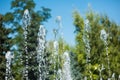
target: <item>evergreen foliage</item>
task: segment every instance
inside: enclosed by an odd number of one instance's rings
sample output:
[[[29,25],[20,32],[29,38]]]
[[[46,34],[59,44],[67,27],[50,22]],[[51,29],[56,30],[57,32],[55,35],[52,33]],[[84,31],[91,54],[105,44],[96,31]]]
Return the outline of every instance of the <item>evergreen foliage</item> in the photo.
[[[120,50],[118,47],[120,47],[119,34],[120,36],[120,29],[119,31],[120,26],[115,23],[109,19],[106,15],[102,15],[96,14],[91,10],[90,10],[86,13],[86,17],[85,18],[89,20],[89,25],[91,28],[91,32],[89,33],[90,47],[91,48],[90,53],[90,63],[86,63],[85,42],[84,44],[82,37],[83,39],[84,29],[84,22],[85,22],[83,17],[81,17],[80,13],[77,11],[76,10],[73,14],[75,28],[76,36],[76,48],[75,53],[77,56],[77,62],[80,64],[75,67],[79,67],[81,71],[77,72],[82,74],[82,78],[79,78],[79,80],[85,78],[83,77],[87,76],[89,80],[91,75],[93,79],[100,79],[100,75],[99,70],[103,64],[105,69],[102,72],[102,78],[105,79],[111,78],[112,74],[115,73],[115,77],[117,80],[120,73],[118,72],[119,70],[119,66]],[[102,40],[100,38],[100,31],[103,29],[105,29],[108,35],[107,41],[108,45],[106,46]],[[108,59],[109,57],[110,67],[110,72],[109,74],[108,63]],[[106,47],[108,47],[108,55],[107,57],[106,51]],[[89,71],[90,69],[91,73]],[[86,65],[89,64],[91,65]],[[75,74],[74,75],[75,77]]]
[[[83,18],[80,13],[78,11],[74,11],[73,15],[73,19],[74,19],[73,23],[75,27],[75,31],[74,32],[76,37],[75,38],[76,42],[75,46],[72,47],[63,40],[63,38],[58,36],[58,40],[57,41],[59,45],[58,46],[58,53],[56,57],[55,58],[54,49],[54,41],[45,41],[45,48],[43,56],[44,63],[41,62],[41,64],[46,64],[42,66],[44,70],[41,71],[42,75],[45,76],[44,80],[53,80],[60,77],[57,73],[60,69],[63,70],[64,59],[63,58],[63,53],[66,51],[70,52],[69,55],[70,55],[72,79],[75,80],[81,80],[85,79],[86,76],[88,80],[99,80],[101,76],[104,80],[106,80],[112,77],[115,72],[115,80],[117,80],[120,75],[120,25],[116,24],[115,22],[110,20],[108,16],[104,15],[97,14],[93,11],[89,9]],[[15,79],[16,80],[25,80],[25,68],[26,62],[25,45],[24,32],[22,18],[23,18],[24,10],[28,9],[30,13],[31,19],[30,23],[31,23],[27,28],[27,37],[26,42],[27,40],[28,61],[28,76],[29,80],[37,80],[39,76],[37,56],[37,50],[38,42],[37,37],[38,39],[38,33],[40,25],[47,21],[51,16],[50,11],[52,11],[48,8],[42,7],[39,9],[41,10],[35,11],[35,7],[36,5],[34,1],[35,0],[12,0],[11,4],[11,8],[12,12],[8,12],[4,15],[0,14],[0,80],[4,80],[5,78],[6,64],[5,53],[10,50],[14,55],[15,56],[12,62],[11,71],[12,69],[12,75]],[[86,35],[89,40],[90,49],[90,53],[89,58],[87,57],[86,44],[83,39],[84,35],[85,37]],[[106,45],[102,39],[101,41],[100,34],[102,29],[106,30],[107,36],[107,43]],[[90,32],[86,32],[85,29],[85,20],[88,19],[89,21],[89,25],[91,29]],[[101,71],[100,75],[100,70],[103,66],[105,68]],[[43,74],[43,72],[44,74],[46,70],[46,75]]]
[[[21,76],[23,79],[24,74],[23,70],[24,72],[25,61],[25,57],[26,53],[25,55],[24,41],[24,37],[23,32],[24,32],[22,22],[22,17],[25,9],[28,9],[30,11],[31,21],[31,25],[29,25],[27,29],[28,29],[27,32],[28,32],[27,39],[27,43],[29,58],[28,63],[29,61],[29,79],[34,80],[36,80],[38,76],[37,73],[38,75],[37,65],[38,67],[37,60],[37,56],[36,58],[37,54],[36,52],[37,42],[37,35],[39,28],[40,24],[43,24],[44,21],[48,21],[46,20],[51,17],[50,12],[51,10],[48,8],[43,7],[38,11],[33,10],[35,9],[35,5],[36,5],[33,0],[12,0],[11,4],[11,8],[13,11],[14,12],[10,12],[6,13],[4,20],[4,22],[6,25],[10,24],[10,26],[9,26],[11,29],[12,35],[11,33],[12,37],[12,40],[11,38],[12,43],[8,43],[4,46],[8,45],[12,45],[11,48],[11,51],[13,51],[15,55],[14,63],[12,67],[13,71],[14,78],[17,80],[21,79]],[[6,38],[8,33],[5,33],[6,37],[4,38],[2,39],[4,39],[2,43],[7,42],[5,41],[9,41]],[[10,47],[8,47],[9,48],[10,50]],[[2,28],[1,26],[0,28]],[[5,49],[4,51],[6,51]]]
[[[11,29],[10,28],[6,28],[5,22],[6,20],[6,16],[9,16],[6,14],[4,15],[0,14],[0,80],[4,80],[5,78],[5,67],[6,67],[5,63],[6,65],[5,61],[6,63],[5,57],[5,53],[9,50],[10,50],[11,45],[8,45],[11,43],[12,45],[11,37],[9,36],[11,32]],[[7,23],[7,22],[6,21],[6,23]]]

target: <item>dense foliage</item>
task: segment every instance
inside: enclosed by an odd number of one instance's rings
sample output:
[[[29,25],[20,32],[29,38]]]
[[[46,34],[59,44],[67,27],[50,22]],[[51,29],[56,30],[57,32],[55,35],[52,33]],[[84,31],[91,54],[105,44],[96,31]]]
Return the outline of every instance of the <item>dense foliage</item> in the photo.
[[[43,24],[44,21],[48,21],[46,20],[51,17],[50,12],[51,10],[48,8],[42,7],[39,11],[35,11],[35,5],[36,5],[33,0],[12,0],[11,5],[11,9],[14,11],[6,13],[4,20],[4,24],[7,25],[9,25],[10,28],[12,33],[10,34],[12,35],[11,38],[12,43],[8,42],[8,38],[7,40],[8,34],[6,29],[6,32],[1,24],[0,29],[3,33],[4,32],[1,36],[3,36],[2,40],[0,41],[5,41],[0,43],[3,45],[0,50],[2,50],[0,54],[1,54],[2,56],[3,50],[5,54],[5,51],[11,50],[14,54],[15,55],[14,59],[14,62],[12,66],[12,72],[15,79],[18,80],[24,77],[24,71],[23,73],[25,66],[25,53],[24,38],[23,31],[24,33],[22,20],[23,14],[25,9],[28,9],[30,11],[31,21],[31,25],[28,26],[27,31],[28,32],[27,37],[27,44],[29,56],[28,56],[29,58],[28,63],[29,61],[29,66],[28,71],[29,71],[28,75],[31,80],[36,79],[37,79],[38,75],[37,76],[38,71],[37,67],[38,67],[36,56],[37,55],[36,51],[37,43],[37,35],[39,28],[40,24]],[[2,25],[2,21],[1,19],[1,23]],[[8,46],[12,45],[11,46],[11,47]],[[5,63],[5,60],[4,61]],[[4,71],[5,73],[5,70]]]
[[[91,31],[88,33],[87,33],[89,37],[90,51],[90,59],[89,57],[90,62],[88,63],[86,60],[87,52],[86,54],[86,49],[85,45],[86,45],[83,40],[84,33],[85,21],[83,17],[82,17],[78,11],[75,11],[73,14],[75,28],[76,38],[76,48],[75,53],[77,56],[77,63],[78,61],[79,65],[75,66],[80,68],[80,71],[77,73],[81,73],[83,75],[78,80],[82,79],[86,76],[87,76],[89,80],[91,78],[95,79],[99,79],[100,77],[100,75],[99,68],[100,70],[103,64],[105,69],[101,72],[102,76],[102,78],[106,79],[112,77],[112,74],[115,73],[115,75],[116,79],[117,79],[120,73],[119,70],[120,64],[119,66],[120,51],[119,46],[120,48],[120,39],[119,41],[120,33],[120,26],[115,23],[108,18],[107,16],[96,14],[93,11],[89,10],[86,14],[85,20],[86,19],[90,20],[89,21],[89,26],[91,27]],[[104,28],[108,35],[107,41],[108,45],[105,45],[103,41],[100,38],[100,31]],[[108,47],[108,55],[107,57],[106,51],[106,47]],[[108,65],[111,68],[109,69],[108,70]],[[109,60],[110,63],[108,63],[108,58]],[[77,77],[79,77],[78,75]]]
[[[75,39],[76,41],[75,46],[70,46],[63,40],[62,36],[58,36],[57,37],[56,41],[59,43],[58,48],[57,57],[55,54],[54,45],[54,41],[56,40],[50,41],[45,41],[45,47],[43,57],[44,63],[42,62],[41,61],[42,67],[40,68],[44,67],[41,72],[44,78],[44,80],[51,80],[60,79],[59,70],[63,70],[65,58],[64,60],[63,56],[64,52],[67,51],[70,56],[71,70],[71,75],[73,80],[82,80],[86,78],[87,76],[87,80],[97,80],[101,78],[101,77],[105,80],[114,76],[115,73],[115,79],[117,80],[120,75],[120,26],[118,25],[114,22],[110,20],[108,16],[104,15],[97,14],[93,11],[92,10],[88,10],[85,17],[82,17],[80,13],[78,11],[74,11],[73,16],[74,20],[73,23],[75,27],[75,34],[76,38]],[[4,15],[0,14],[0,80],[4,80],[5,78],[6,66],[5,53],[10,50],[14,55],[14,59],[12,60],[11,71],[12,75],[15,79],[16,80],[21,80],[21,79],[25,80],[25,76],[26,54],[25,50],[26,50],[25,42],[26,40],[27,44],[28,60],[28,78],[31,80],[37,80],[39,76],[38,66],[39,64],[37,60],[37,50],[36,50],[38,46],[38,32],[41,24],[46,21],[51,17],[50,11],[51,11],[49,8],[41,7],[39,11],[35,11],[35,7],[36,5],[34,1],[35,0],[12,0],[11,5],[11,10],[13,11],[5,13]],[[27,8],[28,9],[30,13],[31,19],[30,24],[27,28],[27,39],[25,40],[24,33],[23,24],[22,20],[24,12]],[[103,40],[101,40],[100,36],[102,28],[106,31],[107,35],[107,44],[105,44]],[[88,26],[90,27],[90,31],[89,32],[85,31],[85,21],[87,20],[89,21]],[[85,36],[88,39],[90,48],[90,53],[87,52],[88,48],[88,47],[85,46],[87,45],[84,40]],[[62,71],[62,77],[65,76]],[[102,66],[103,67],[105,68],[101,71]],[[59,35],[62,33],[58,32]]]
[[[0,80],[4,80],[5,76],[5,61],[6,63],[5,57],[5,53],[10,50],[10,49],[12,46],[12,41],[10,35],[12,33],[10,28],[7,28],[5,24],[7,24],[9,23],[4,21],[7,19],[5,18],[9,16],[6,14],[4,15],[0,14]],[[10,43],[11,43],[11,44],[10,45]]]

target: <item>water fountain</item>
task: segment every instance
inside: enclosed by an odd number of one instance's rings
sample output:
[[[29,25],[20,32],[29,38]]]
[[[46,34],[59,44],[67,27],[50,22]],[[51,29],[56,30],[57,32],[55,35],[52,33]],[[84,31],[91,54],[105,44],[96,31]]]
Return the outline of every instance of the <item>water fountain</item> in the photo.
[[[60,56],[58,51],[59,47],[59,44],[57,40],[58,33],[61,33],[62,35],[62,29],[61,31],[62,25],[61,20],[61,16],[57,16],[56,21],[56,22],[58,25],[58,29],[53,29],[54,36],[54,40],[53,44],[54,48],[54,74],[56,77],[56,79],[54,80],[62,80],[62,70],[60,69],[60,62],[61,64],[60,60]],[[60,37],[62,37],[61,34]],[[59,63],[55,63],[58,62],[59,62]]]
[[[104,43],[106,47],[106,51],[107,59],[108,66],[109,78],[110,76],[110,65],[108,53],[108,49],[107,44],[108,46],[107,39],[108,35],[104,29],[102,29],[100,35],[101,40],[105,42]],[[110,78],[107,79],[110,80]]]
[[[86,77],[85,75],[84,80],[87,80],[87,76]]]
[[[28,80],[28,53],[27,49],[28,51],[27,44],[27,36],[28,32],[27,28],[30,24],[30,22],[31,18],[28,10],[27,8],[24,12],[23,19],[23,23],[24,37],[24,41],[25,47],[24,45],[25,49],[26,60],[25,63],[26,61],[25,66],[25,73],[24,78],[27,80]]]
[[[60,31],[62,27],[61,19],[62,21],[61,16],[57,16],[56,18],[56,22],[58,25]]]
[[[89,24],[89,20],[87,18],[85,21],[85,24],[83,36],[83,42],[85,43],[86,53],[87,57],[86,55],[86,63],[88,67],[88,71],[90,74],[90,79],[92,80],[92,78],[90,68],[90,48],[91,50],[89,43],[90,42],[89,39],[89,35],[88,34],[90,31],[91,30]],[[87,79],[87,77],[84,78]]]
[[[64,54],[62,56],[63,61],[64,61],[63,65],[63,69],[61,71],[60,67],[58,70],[59,75],[58,73],[59,77],[59,80],[72,80],[70,66],[70,59],[69,54],[66,50],[66,52],[60,54]],[[58,30],[57,30],[60,34],[60,39],[61,37],[63,41],[63,33],[62,29],[61,16],[57,16],[56,21],[56,22],[58,25]],[[64,49],[64,43],[62,47],[62,53]],[[59,54],[58,58],[58,62],[60,62],[59,58],[60,56]],[[59,63],[58,66],[59,67]]]
[[[102,78],[102,71],[105,69],[103,63],[102,66],[99,65],[100,68],[98,68],[99,72],[99,74],[100,80],[104,80]]]
[[[11,64],[12,60],[14,57],[14,55],[9,51],[7,51],[6,55],[5,53],[6,63],[6,73],[5,80],[14,80],[14,79],[11,72],[12,72],[11,69]]]
[[[118,80],[120,80],[120,74],[118,77]]]
[[[69,53],[67,51],[63,53],[63,57],[64,61],[63,66],[63,80],[72,80],[71,73],[70,64],[70,60]]]
[[[46,76],[47,72],[46,74],[46,68],[45,70],[46,66],[44,57],[45,53],[45,45],[46,39],[45,41],[46,35],[46,31],[43,25],[40,25],[38,35],[37,42],[38,40],[38,45],[36,49],[37,51],[37,59],[38,63],[39,67],[38,65],[39,75],[38,80],[45,80]]]
[[[112,80],[115,80],[115,73],[113,73],[112,76]]]
[[[58,28],[60,35],[60,36],[63,40],[63,36],[62,25],[62,20],[61,16],[57,16],[56,19],[56,23],[58,24]]]
[[[58,80],[58,69],[57,71],[58,63],[57,65],[58,58],[58,54],[59,44],[56,39],[57,33],[58,35],[58,30],[56,29],[53,30],[54,36],[54,43],[53,41],[54,52],[53,57],[54,55],[54,63],[53,61],[54,65],[54,76],[56,77],[55,80]]]

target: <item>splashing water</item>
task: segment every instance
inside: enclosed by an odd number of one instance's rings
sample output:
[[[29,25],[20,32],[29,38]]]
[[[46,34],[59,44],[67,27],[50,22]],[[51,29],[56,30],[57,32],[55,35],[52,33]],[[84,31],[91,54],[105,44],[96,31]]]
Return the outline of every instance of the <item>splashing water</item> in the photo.
[[[37,57],[38,65],[39,75],[38,80],[45,80],[46,76],[46,73],[45,66],[46,68],[44,56],[45,54],[44,55],[45,51],[45,45],[46,39],[45,41],[46,35],[46,31],[43,25],[40,25],[39,32],[38,31],[38,36],[37,41],[38,39],[38,45],[36,49],[37,51]]]
[[[69,54],[66,50],[66,52],[64,52],[63,57],[64,61],[63,68],[63,80],[72,80],[71,74],[70,63],[70,59]]]
[[[12,60],[14,57],[14,55],[9,51],[8,51],[5,56],[6,60],[7,60],[6,63],[6,73],[5,80],[14,80],[11,72],[11,66],[10,68]]]
[[[90,52],[91,48],[90,45],[89,34],[87,34],[91,31],[91,27],[89,25],[89,20],[87,18],[85,21],[85,24],[83,36],[83,42],[85,43],[85,47],[86,57],[86,64],[87,62],[86,66],[88,66],[88,72],[91,74],[89,76],[91,80],[92,80],[92,78],[90,68]],[[87,76],[85,76],[84,80],[88,79],[87,78]]]
[[[110,64],[108,52],[108,45],[107,41],[108,35],[104,29],[102,29],[101,32],[100,37],[101,39],[104,43],[106,47],[106,51],[107,59],[108,67],[109,77],[110,77]],[[108,80],[111,79],[109,78],[108,78]]]
[[[31,23],[30,22],[31,18],[28,10],[27,8],[24,12],[23,18],[22,22],[23,20],[23,24],[24,36],[24,41],[25,47],[24,45],[25,49],[26,58],[25,69],[25,75],[24,76],[26,80],[28,80],[28,53],[27,48],[28,50],[27,45],[27,37],[28,31],[27,33],[27,28]]]
[[[59,69],[59,64],[56,63],[60,60],[59,59],[58,56],[59,58],[58,51],[59,47],[58,49],[59,43],[58,44],[57,40],[55,40],[53,45],[54,49],[54,55],[53,53],[54,57],[54,63],[53,61],[54,65],[54,74],[56,78],[55,79],[55,80],[59,80],[59,75],[60,71],[58,71]],[[58,68],[58,69],[57,70],[57,68]]]

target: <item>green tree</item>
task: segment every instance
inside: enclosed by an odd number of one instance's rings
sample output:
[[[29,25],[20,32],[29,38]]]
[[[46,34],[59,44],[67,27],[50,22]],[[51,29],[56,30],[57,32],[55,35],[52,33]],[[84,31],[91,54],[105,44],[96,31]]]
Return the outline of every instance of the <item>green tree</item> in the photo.
[[[113,22],[112,22],[109,28],[109,37],[110,35],[109,40],[109,44],[108,42],[109,46],[109,50],[110,64],[111,74],[114,73],[115,73],[115,74],[116,80],[120,74],[119,69],[120,71],[120,63],[119,65],[120,61],[119,59],[120,57],[120,47],[119,49],[120,45],[120,26]]]
[[[109,19],[106,15],[102,15],[96,14],[92,10],[88,10],[88,11],[85,18],[89,20],[89,25],[91,28],[91,30],[89,34],[88,32],[90,43],[89,41],[90,47],[90,63],[86,63],[86,56],[87,56],[85,51],[86,49],[84,41],[83,43],[84,27],[84,18],[82,18],[79,12],[75,11],[73,14],[75,28],[76,38],[76,48],[75,53],[77,56],[77,60],[79,64],[78,67],[80,67],[80,72],[82,77],[87,76],[89,80],[91,75],[93,79],[97,79],[100,78],[100,74],[99,70],[103,64],[105,68],[102,72],[102,78],[105,79],[109,78],[113,75],[111,74],[114,73],[116,74],[116,79],[118,78],[118,74],[120,74],[118,71],[119,71],[119,60],[120,54],[119,56],[120,49],[118,48],[120,43],[119,42],[119,37],[120,33],[119,29],[119,25],[118,25]],[[105,30],[108,35],[107,41],[108,45],[106,46],[103,41],[100,38],[100,32],[102,29],[106,29]],[[109,65],[110,69],[108,69],[108,59],[109,57]],[[107,51],[106,50],[106,47],[108,47],[108,49]],[[107,53],[108,50],[108,56],[107,55],[106,51]],[[91,73],[89,71],[90,69]],[[86,65],[89,64],[91,65]],[[80,77],[79,79],[81,79]]]
[[[58,49],[59,47],[58,51],[58,55],[55,55],[54,52],[54,41],[51,40],[47,42],[47,45],[46,50],[49,56],[48,58],[47,56],[48,61],[49,71],[48,79],[51,80],[55,79],[56,77],[59,78],[59,74],[57,75],[54,71],[54,70],[58,71],[60,68],[62,70],[63,69],[63,65],[64,61],[63,58],[63,54],[65,51],[69,51],[70,49],[69,43],[68,45],[62,38],[59,38],[58,41],[59,45]],[[55,67],[57,68],[54,68]]]
[[[0,49],[0,80],[4,80],[5,78],[5,67],[6,67],[5,63],[6,65],[5,61],[6,62],[5,58],[5,54],[9,49],[10,51],[10,46],[11,48],[10,42],[12,45],[11,41],[11,37],[9,35],[11,31],[11,29],[7,28],[6,27],[5,22],[4,22],[6,17],[9,17],[1,14],[0,15],[0,37],[1,35],[0,40],[0,46],[1,44]]]
[[[22,71],[24,70],[25,62],[25,57],[26,53],[25,55],[24,40],[23,30],[22,21],[22,17],[25,9],[28,9],[30,11],[31,21],[31,25],[28,26],[28,28],[27,33],[28,31],[27,37],[27,41],[28,45],[27,43],[28,51],[27,49],[29,56],[29,61],[28,59],[29,65],[29,70],[28,70],[29,72],[28,77],[29,75],[29,79],[34,80],[32,79],[36,80],[38,76],[38,72],[37,67],[38,66],[37,61],[37,56],[36,58],[37,54],[36,49],[38,41],[37,43],[37,35],[39,28],[40,24],[43,24],[44,21],[48,21],[46,20],[51,17],[50,12],[51,10],[49,8],[41,7],[42,8],[38,11],[33,10],[35,9],[35,5],[36,5],[33,0],[12,0],[11,5],[11,10],[12,8],[13,12],[8,13],[11,14],[9,18],[7,18],[7,22],[8,20],[11,24],[11,26],[13,33],[13,39],[12,39],[14,44],[12,45],[15,46],[11,49],[14,51],[15,57],[14,61],[15,61],[12,68],[14,69],[13,72],[15,79],[21,79],[22,76],[23,78],[23,73]],[[10,18],[13,17],[13,19]],[[23,56],[20,56],[21,55]]]
[[[83,66],[78,70],[81,70],[75,73],[80,73],[78,74],[85,72],[85,68],[86,60],[85,62],[86,58],[85,60],[86,57],[84,49],[85,49],[84,43],[82,39],[83,35],[84,25],[84,21],[82,17],[80,15],[78,11],[74,11],[73,15],[75,28],[76,38],[76,44],[75,48],[76,46],[75,51],[76,57],[75,61],[77,61],[75,66],[74,67],[80,68],[78,67]],[[77,77],[77,80],[81,79],[82,76],[80,77],[76,75],[75,75],[74,71],[73,73],[75,77],[73,78]],[[78,65],[77,63],[78,61]]]

